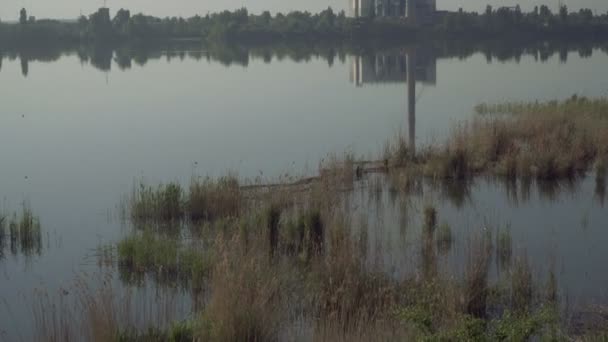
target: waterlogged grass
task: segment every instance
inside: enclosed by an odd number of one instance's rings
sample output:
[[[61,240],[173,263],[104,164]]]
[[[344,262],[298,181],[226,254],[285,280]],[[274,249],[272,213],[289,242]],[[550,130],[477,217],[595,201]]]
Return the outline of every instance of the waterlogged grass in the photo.
[[[608,155],[608,99],[593,99],[575,96],[564,101],[559,101],[524,103],[510,103],[493,105],[481,104],[475,108],[479,115],[473,119],[459,123],[454,128],[447,142],[443,145],[430,146],[414,155],[409,151],[407,146],[402,143],[389,144],[384,156],[390,166],[414,168],[418,173],[436,178],[462,180],[481,173],[490,174],[512,178],[536,178],[542,180],[550,180],[575,177],[589,170],[596,161],[605,161]]]
[[[173,283],[192,283],[193,287],[198,288],[202,287],[202,281],[209,275],[211,264],[211,255],[200,248],[186,246],[179,240],[166,237],[161,237],[149,231],[141,233],[135,233],[119,242],[117,246],[118,261],[122,274],[134,279],[138,279],[137,275],[150,274],[159,281]]]
[[[379,262],[370,262],[366,228],[352,222],[352,211],[340,199],[342,192],[352,190],[355,180],[370,172],[388,172],[395,188],[409,191],[419,188],[419,176],[445,181],[447,193],[459,193],[461,201],[466,200],[466,187],[471,176],[490,173],[513,179],[548,181],[574,177],[595,165],[597,181],[605,179],[608,148],[607,101],[572,98],[567,101],[479,107],[480,116],[456,127],[447,144],[417,151],[410,150],[403,139],[387,147],[383,162],[358,163],[350,156],[342,162],[332,158],[322,166],[319,176],[291,183],[242,187],[233,175],[218,179],[193,179],[187,191],[175,183],[152,187],[144,185],[135,188],[128,203],[133,222],[189,221],[198,223],[195,234],[160,235],[150,230],[138,230],[117,245],[118,262],[124,275],[140,280],[142,275],[150,275],[158,281],[183,283],[204,294],[204,305],[197,309],[187,327],[175,330],[123,331],[122,340],[171,340],[183,335],[189,340],[231,341],[274,341],[290,338],[291,328],[302,324],[311,340],[519,341],[576,339],[579,333],[572,333],[558,309],[562,307],[554,273],[550,273],[548,284],[539,285],[540,280],[525,258],[511,261],[514,248],[509,230],[485,231],[464,238],[470,242],[463,252],[467,257],[462,278],[442,274],[438,265],[438,254],[446,251],[455,239],[448,224],[439,225],[437,209],[429,205],[420,212],[419,259],[405,261],[416,273],[396,277],[389,275]],[[494,254],[501,264],[509,264],[509,272],[499,272],[495,285],[490,281],[489,271]],[[595,327],[598,337],[606,330],[606,326]]]
[[[117,342],[190,342],[194,340],[194,323],[190,321],[181,322],[173,323],[171,327],[165,330],[163,330],[156,328],[149,328],[146,332],[141,332],[135,329],[125,329],[118,332],[116,337],[114,340]]]
[[[183,282],[194,290],[203,288],[205,306],[198,307],[185,327],[145,330],[116,330],[121,341],[165,340],[256,341],[275,341],[281,339],[294,325],[304,324],[314,340],[337,340],[365,336],[364,340],[445,340],[516,341],[534,338],[572,337],[557,310],[560,300],[555,290],[549,295],[544,285],[539,285],[525,259],[521,259],[498,281],[505,286],[494,288],[488,277],[491,256],[501,248],[489,232],[473,236],[466,252],[469,256],[463,280],[439,273],[437,263],[438,241],[452,241],[450,226],[441,225],[436,229],[421,229],[428,232],[419,236],[423,250],[424,276],[393,277],[369,262],[359,234],[351,234],[358,228],[351,220],[346,209],[338,205],[323,209],[313,200],[304,205],[292,207],[272,202],[239,219],[219,221],[203,230],[209,243],[201,244],[188,243],[183,236],[171,238],[148,230],[138,231],[117,244],[118,261],[124,271],[133,274],[147,274],[160,281]],[[439,213],[431,205],[421,213],[421,225],[436,227]]]
[[[30,256],[34,254],[40,255],[42,251],[42,239],[41,228],[39,220],[33,213],[29,205],[24,204],[20,213],[15,212],[10,218],[4,216],[0,216],[0,260],[5,254],[4,250],[8,245],[12,254],[16,255],[20,252],[26,256]]]
[[[184,190],[180,184],[176,183],[162,184],[156,187],[149,186],[142,182],[134,188],[128,202],[128,208],[133,222],[164,222],[188,219],[192,221],[213,221],[218,219],[238,216],[242,206],[242,199],[240,186],[235,176],[229,175],[216,180],[208,178],[192,178],[188,192]]]

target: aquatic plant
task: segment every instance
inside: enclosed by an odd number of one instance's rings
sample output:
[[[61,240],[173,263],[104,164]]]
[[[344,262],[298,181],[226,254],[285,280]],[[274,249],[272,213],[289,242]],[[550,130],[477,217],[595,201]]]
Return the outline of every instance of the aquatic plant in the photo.
[[[515,313],[519,314],[528,312],[532,305],[533,293],[533,289],[532,272],[526,257],[516,260],[511,277],[511,306]]]
[[[187,283],[192,282],[195,287],[200,287],[202,279],[209,274],[212,263],[210,261],[211,256],[200,249],[183,245],[180,241],[166,237],[160,237],[146,229],[143,233],[134,233],[120,241],[117,246],[117,259],[120,267],[129,273],[152,274],[161,282],[177,283],[179,281]]]
[[[474,317],[483,318],[486,316],[486,312],[488,289],[488,274],[492,248],[491,241],[486,234],[473,237],[472,244],[467,264],[466,275],[465,296],[464,294],[465,301],[466,313]]]
[[[208,178],[203,179],[195,178],[191,181],[187,203],[188,219],[195,221],[205,220],[210,221],[222,218],[238,216],[243,202],[240,186],[237,178],[233,175],[228,175],[215,180]]]
[[[131,219],[136,222],[141,221],[169,221],[181,219],[183,214],[183,192],[181,187],[178,183],[160,184],[156,189],[141,182],[138,186],[134,186],[132,192],[129,205]]]

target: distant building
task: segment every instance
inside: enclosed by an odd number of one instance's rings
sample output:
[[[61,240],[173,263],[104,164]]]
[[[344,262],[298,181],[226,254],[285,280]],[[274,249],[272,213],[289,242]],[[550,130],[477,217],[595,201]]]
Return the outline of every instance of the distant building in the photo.
[[[350,81],[359,87],[368,84],[391,83],[401,83],[408,82],[408,62],[409,54],[395,51],[391,52],[378,53],[371,55],[353,57],[351,61]],[[411,70],[411,74],[415,76],[415,81],[427,85],[435,85],[437,80],[436,71],[436,56],[430,51],[424,51],[419,49],[416,53],[417,57],[413,64],[414,70]]]
[[[425,23],[432,22],[437,9],[436,4],[436,0],[351,0],[351,12],[354,17],[369,17],[373,16],[384,17],[391,17],[406,18],[414,22],[421,23]]]

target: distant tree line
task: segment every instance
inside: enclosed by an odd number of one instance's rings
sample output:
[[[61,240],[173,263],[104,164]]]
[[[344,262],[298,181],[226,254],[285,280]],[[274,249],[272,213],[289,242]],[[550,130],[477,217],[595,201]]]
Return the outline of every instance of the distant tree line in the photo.
[[[211,41],[248,41],[315,40],[403,39],[407,37],[439,37],[488,38],[500,36],[535,35],[603,35],[608,33],[608,14],[595,15],[589,8],[570,13],[565,5],[555,14],[546,6],[535,7],[531,12],[524,13],[519,6],[495,8],[488,6],[484,13],[459,11],[455,12],[437,12],[432,20],[423,26],[413,26],[404,18],[371,17],[367,18],[349,18],[343,11],[336,13],[330,8],[316,14],[298,11],[273,15],[267,11],[258,15],[249,13],[246,8],[186,18],[171,17],[159,18],[141,14],[131,15],[129,10],[119,9],[112,18],[109,9],[103,8],[87,17],[83,16],[74,21],[38,20],[28,16],[25,8],[20,11],[18,24],[0,24],[0,42],[17,44],[71,42],[115,42],[135,40],[140,41],[174,39],[201,39]]]

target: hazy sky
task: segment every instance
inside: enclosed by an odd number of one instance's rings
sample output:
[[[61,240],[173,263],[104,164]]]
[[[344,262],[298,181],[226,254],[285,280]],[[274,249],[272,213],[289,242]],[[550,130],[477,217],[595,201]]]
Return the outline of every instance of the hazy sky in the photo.
[[[142,12],[158,16],[174,16],[179,15],[188,16],[226,9],[233,9],[245,6],[253,12],[259,12],[266,9],[273,11],[307,10],[316,12],[329,6],[337,10],[346,9],[349,0],[247,0],[116,0],[107,0],[108,6],[114,10],[122,7],[127,8],[134,12]],[[21,7],[26,7],[29,14],[41,18],[76,18],[81,13],[88,14],[104,4],[102,0],[0,0],[0,20],[10,21],[18,19],[18,12]],[[437,0],[439,9],[453,10],[462,7],[467,10],[482,11],[488,3],[494,6],[510,6],[519,3],[525,9],[529,9],[535,5],[546,4],[556,8],[559,0]],[[608,11],[608,0],[563,0],[571,9],[576,10],[582,7],[591,8],[596,11],[604,13]]]

